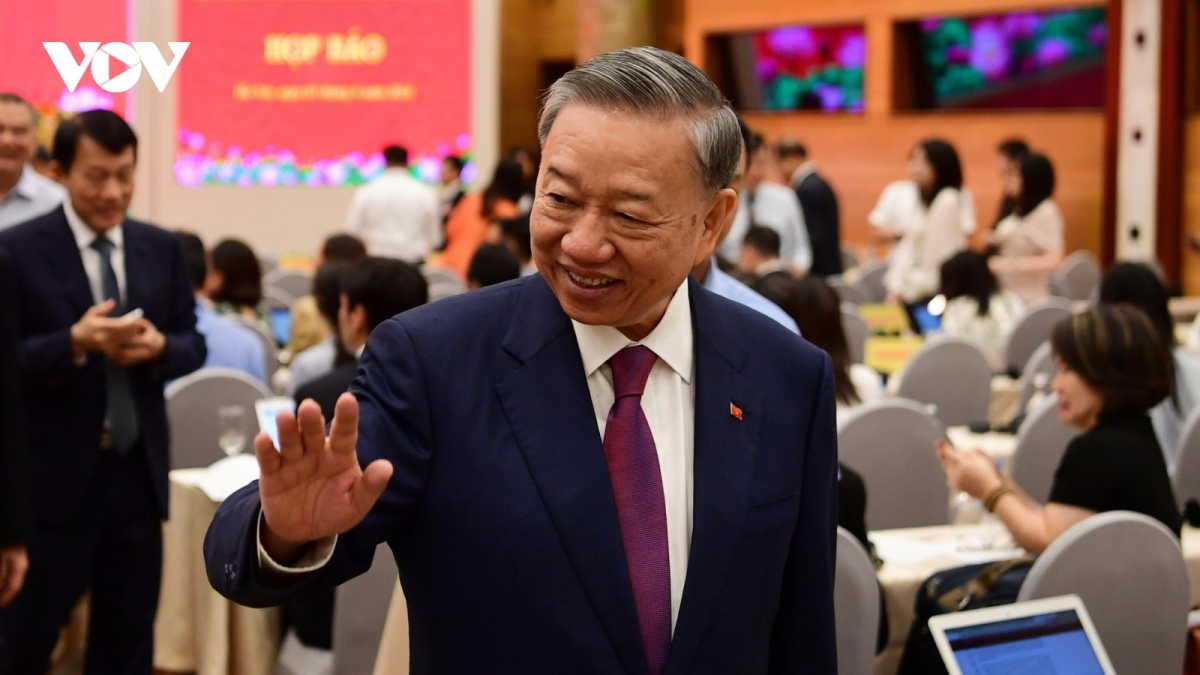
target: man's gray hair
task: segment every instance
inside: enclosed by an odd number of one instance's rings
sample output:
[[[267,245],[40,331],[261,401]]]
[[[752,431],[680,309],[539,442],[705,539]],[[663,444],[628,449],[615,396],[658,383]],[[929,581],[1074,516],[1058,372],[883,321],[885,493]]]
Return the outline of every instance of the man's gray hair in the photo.
[[[558,113],[569,104],[576,103],[603,109],[617,110],[637,115],[656,116],[664,120],[686,118],[698,175],[707,189],[713,192],[730,185],[740,159],[742,144],[738,118],[716,85],[697,67],[679,55],[651,47],[635,47],[606,53],[593,58],[566,74],[549,88],[543,99],[538,132],[543,148]]]
[[[0,91],[0,103],[19,104],[24,105],[29,111],[31,115],[34,127],[37,127],[40,117],[38,111],[25,99],[16,93],[4,91]]]

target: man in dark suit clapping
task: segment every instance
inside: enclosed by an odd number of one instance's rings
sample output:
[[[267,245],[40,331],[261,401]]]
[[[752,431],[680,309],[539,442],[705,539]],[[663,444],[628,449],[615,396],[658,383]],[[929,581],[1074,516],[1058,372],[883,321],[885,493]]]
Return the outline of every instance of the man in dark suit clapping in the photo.
[[[176,235],[125,217],[133,195],[137,139],[132,129],[116,114],[98,109],[62,122],[55,135],[52,168],[69,195],[60,208],[0,233],[0,249],[9,252],[13,266],[20,371],[30,447],[30,480],[35,524],[29,547],[30,570],[23,592],[0,615],[0,673],[44,673],[60,628],[85,589],[91,589],[91,613],[85,673],[152,673],[153,631],[162,563],[162,520],[167,514],[168,431],[163,394],[164,383],[199,368],[207,351],[195,326],[194,297],[181,243]]]

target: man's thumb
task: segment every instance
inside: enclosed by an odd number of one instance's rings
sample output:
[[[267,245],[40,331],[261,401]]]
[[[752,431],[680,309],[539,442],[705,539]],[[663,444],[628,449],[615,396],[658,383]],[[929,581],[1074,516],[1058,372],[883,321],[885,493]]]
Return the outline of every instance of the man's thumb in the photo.
[[[352,498],[358,511],[364,514],[371,509],[386,488],[393,472],[393,465],[387,460],[380,459],[373,462],[364,469],[363,473],[352,489]]]

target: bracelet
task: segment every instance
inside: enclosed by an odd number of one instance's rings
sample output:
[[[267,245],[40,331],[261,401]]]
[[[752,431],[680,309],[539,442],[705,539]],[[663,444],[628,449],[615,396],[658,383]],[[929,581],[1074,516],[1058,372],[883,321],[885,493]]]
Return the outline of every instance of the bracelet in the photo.
[[[983,505],[989,513],[994,513],[995,508],[1000,499],[1005,495],[1014,492],[1013,487],[1006,481],[988,493],[983,500]]]

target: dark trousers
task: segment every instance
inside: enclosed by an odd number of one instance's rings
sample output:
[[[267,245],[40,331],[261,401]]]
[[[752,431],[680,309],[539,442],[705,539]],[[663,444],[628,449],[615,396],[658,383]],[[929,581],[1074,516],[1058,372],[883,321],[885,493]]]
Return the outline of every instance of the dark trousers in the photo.
[[[43,675],[48,668],[50,655],[75,603],[91,588],[89,629],[85,674],[149,675],[153,668],[153,627],[159,595],[162,559],[162,527],[142,447],[137,446],[125,456],[103,450],[83,507],[70,524],[38,524],[29,547],[30,565],[24,588],[10,607],[0,611],[0,675]]]

